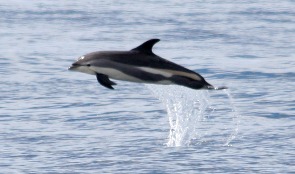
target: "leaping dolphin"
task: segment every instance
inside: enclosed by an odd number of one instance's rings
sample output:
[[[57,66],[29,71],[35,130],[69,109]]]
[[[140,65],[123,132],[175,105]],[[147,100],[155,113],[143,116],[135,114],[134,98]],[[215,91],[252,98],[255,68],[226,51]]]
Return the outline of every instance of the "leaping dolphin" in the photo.
[[[226,87],[222,87],[216,88],[207,82],[205,80],[201,75],[197,73],[172,62],[158,56],[152,52],[153,45],[161,40],[158,39],[152,39],[147,41],[135,48],[129,51],[103,51],[93,52],[80,57],[78,59],[69,69],[69,70],[81,72],[93,75],[95,75],[99,83],[103,86],[110,89],[114,89],[113,86],[117,84],[108,78],[119,80],[141,83],[160,84],[167,85],[174,84],[188,87],[194,89],[207,89],[211,90],[213,89],[217,90],[226,89]]]

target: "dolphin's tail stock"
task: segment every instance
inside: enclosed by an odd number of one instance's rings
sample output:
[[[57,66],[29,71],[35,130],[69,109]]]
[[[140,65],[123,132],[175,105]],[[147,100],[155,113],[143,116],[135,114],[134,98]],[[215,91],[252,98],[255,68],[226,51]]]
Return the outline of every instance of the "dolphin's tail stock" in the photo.
[[[205,84],[206,83],[203,88],[203,89],[207,90],[205,89],[210,90],[222,90],[227,89],[229,88],[225,86],[215,87],[204,80]]]
[[[171,80],[176,84],[198,90],[200,89],[209,90],[221,90],[226,89],[228,88],[224,86],[220,87],[215,87],[207,82],[203,78],[200,80],[196,80],[182,76],[173,76]]]

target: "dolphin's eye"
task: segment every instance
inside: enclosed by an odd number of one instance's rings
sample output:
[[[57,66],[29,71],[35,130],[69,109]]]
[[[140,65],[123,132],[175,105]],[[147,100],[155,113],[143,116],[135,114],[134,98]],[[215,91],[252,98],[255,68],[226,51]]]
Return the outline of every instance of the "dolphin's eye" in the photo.
[[[92,65],[88,64],[86,65],[89,67]]]

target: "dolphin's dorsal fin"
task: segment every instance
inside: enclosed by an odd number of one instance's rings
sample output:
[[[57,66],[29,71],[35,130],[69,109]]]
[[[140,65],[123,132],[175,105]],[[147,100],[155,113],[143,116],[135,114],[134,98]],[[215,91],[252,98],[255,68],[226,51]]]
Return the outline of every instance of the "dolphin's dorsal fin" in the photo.
[[[155,44],[161,40],[159,39],[151,39],[147,41],[137,47],[131,50],[133,51],[137,51],[142,52],[148,54],[154,54],[152,51],[152,49],[154,45]]]

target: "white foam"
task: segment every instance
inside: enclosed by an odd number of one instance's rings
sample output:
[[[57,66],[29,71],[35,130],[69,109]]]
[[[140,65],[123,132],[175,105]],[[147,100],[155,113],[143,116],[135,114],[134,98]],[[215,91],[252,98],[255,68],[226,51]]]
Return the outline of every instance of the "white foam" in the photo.
[[[162,101],[166,108],[170,126],[170,130],[168,138],[167,146],[172,147],[183,146],[187,146],[199,144],[207,144],[205,143],[220,145],[229,145],[232,140],[236,137],[238,130],[239,115],[233,105],[233,101],[228,91],[229,90],[217,91],[194,90],[184,87],[173,85],[166,86],[156,85],[147,85],[154,95]],[[211,93],[214,97],[209,97]]]

